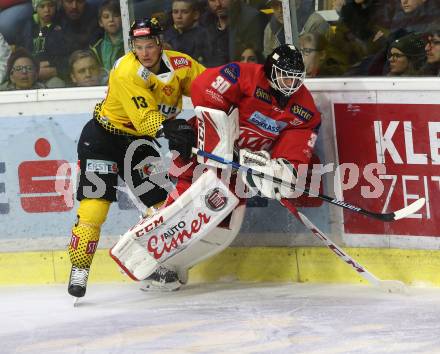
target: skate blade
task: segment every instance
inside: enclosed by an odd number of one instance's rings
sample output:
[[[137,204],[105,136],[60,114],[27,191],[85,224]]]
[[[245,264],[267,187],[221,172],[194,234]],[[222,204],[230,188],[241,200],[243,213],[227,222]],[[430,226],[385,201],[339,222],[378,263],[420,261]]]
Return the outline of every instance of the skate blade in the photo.
[[[174,284],[170,286],[157,285],[153,284],[146,284],[142,285],[139,289],[144,292],[151,292],[155,293],[166,292],[170,292],[179,290],[182,284],[180,283],[178,284]]]
[[[77,297],[73,297],[73,307],[77,307],[79,304],[79,299],[81,298]]]

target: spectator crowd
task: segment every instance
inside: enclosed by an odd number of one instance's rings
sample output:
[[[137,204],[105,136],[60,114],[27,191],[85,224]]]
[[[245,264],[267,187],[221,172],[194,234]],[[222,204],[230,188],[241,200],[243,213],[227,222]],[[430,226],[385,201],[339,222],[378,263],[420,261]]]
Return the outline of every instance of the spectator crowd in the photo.
[[[325,1],[327,8],[322,11],[315,11],[315,0],[297,0],[295,10],[299,36],[299,44],[304,60],[308,77],[375,76],[440,76],[440,0],[341,0]],[[17,0],[5,0],[0,2],[0,90],[7,90],[105,85],[110,71],[116,60],[125,53],[119,0]],[[159,18],[164,29],[165,48],[187,53],[209,68],[232,61],[263,63],[265,56],[285,41],[282,4],[279,0],[133,0],[129,3],[131,11],[138,18],[155,16]]]

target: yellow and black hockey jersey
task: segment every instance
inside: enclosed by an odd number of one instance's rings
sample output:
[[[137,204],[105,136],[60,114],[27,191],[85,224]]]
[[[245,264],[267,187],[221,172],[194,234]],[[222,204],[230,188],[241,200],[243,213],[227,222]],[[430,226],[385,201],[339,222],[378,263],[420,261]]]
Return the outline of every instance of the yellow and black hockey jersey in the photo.
[[[179,52],[164,50],[162,54],[162,61],[170,71],[156,75],[151,72],[140,63],[132,52],[127,53],[116,62],[110,73],[107,95],[101,106],[97,106],[96,118],[107,130],[115,132],[120,131],[137,136],[150,136],[154,137],[164,119],[170,118],[178,114],[182,107],[182,95],[190,96],[190,88],[192,81],[206,68],[187,55]]]

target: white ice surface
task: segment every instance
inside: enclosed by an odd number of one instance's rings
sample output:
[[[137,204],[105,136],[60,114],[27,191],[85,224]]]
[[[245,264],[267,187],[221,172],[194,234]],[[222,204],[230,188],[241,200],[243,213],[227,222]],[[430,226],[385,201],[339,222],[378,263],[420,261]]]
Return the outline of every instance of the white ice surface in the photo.
[[[74,308],[64,286],[24,287],[0,287],[0,353],[210,353],[306,353],[310,354],[357,353],[440,353],[440,289],[410,289],[407,295],[382,293],[377,289],[365,286],[294,284],[252,284],[226,283],[191,285],[176,293],[147,293],[139,291],[134,283],[90,284],[85,298]]]

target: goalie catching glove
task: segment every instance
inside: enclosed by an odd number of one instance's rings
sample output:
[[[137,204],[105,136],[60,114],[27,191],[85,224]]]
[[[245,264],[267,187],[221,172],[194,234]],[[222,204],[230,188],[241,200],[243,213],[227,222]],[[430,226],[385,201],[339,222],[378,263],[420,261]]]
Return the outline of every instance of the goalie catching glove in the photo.
[[[269,176],[272,176],[294,185],[296,181],[297,173],[296,169],[288,160],[281,158],[271,159],[269,152],[263,150],[254,152],[244,149],[240,149],[240,163],[242,166],[251,168],[256,171],[261,172]],[[293,189],[275,182],[271,179],[267,179],[250,174],[244,173],[242,176],[244,183],[252,190],[256,191],[257,194],[264,197],[272,199],[289,198],[293,197]]]
[[[173,119],[171,120],[166,120],[162,123],[162,127],[158,131],[156,136],[157,138],[163,136],[168,140],[169,144],[169,149],[177,151],[181,156],[185,160],[189,160],[191,156],[192,152],[192,147],[195,147],[196,141],[195,134],[192,127],[188,124],[186,120],[182,119]]]

